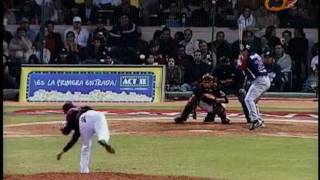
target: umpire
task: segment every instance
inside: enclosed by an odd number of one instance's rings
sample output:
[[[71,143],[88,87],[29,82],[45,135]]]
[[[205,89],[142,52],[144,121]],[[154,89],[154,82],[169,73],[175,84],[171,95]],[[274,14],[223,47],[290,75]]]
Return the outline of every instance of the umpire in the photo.
[[[213,76],[217,78],[217,82],[220,89],[228,95],[233,94],[238,97],[238,99],[241,105],[247,121],[247,123],[250,123],[250,120],[249,113],[244,101],[244,98],[246,94],[246,90],[244,88],[245,79],[245,75],[241,70],[237,68],[235,64],[231,62],[230,58],[225,56],[221,56],[218,60],[216,68],[213,70],[212,75]]]

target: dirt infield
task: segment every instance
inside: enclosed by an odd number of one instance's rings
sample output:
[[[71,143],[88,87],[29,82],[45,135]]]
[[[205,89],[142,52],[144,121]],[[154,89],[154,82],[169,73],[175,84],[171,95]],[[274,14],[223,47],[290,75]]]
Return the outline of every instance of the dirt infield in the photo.
[[[244,119],[243,114],[236,113],[230,116],[231,124],[227,125],[221,124],[218,117],[214,123],[203,123],[202,120],[205,115],[200,113],[198,120],[189,119],[185,124],[174,124],[172,119],[180,113],[177,111],[155,111],[153,110],[140,112],[136,111],[112,111],[108,110],[107,114],[109,126],[112,135],[118,134],[135,135],[164,136],[176,137],[187,136],[223,136],[227,135],[252,136],[277,136],[290,137],[317,138],[318,134],[318,118],[317,114],[299,114],[271,113],[262,115],[266,126],[255,131],[249,131]],[[151,176],[140,174],[130,174],[110,172],[97,172],[88,174],[66,173],[45,173],[30,175],[6,175],[3,179],[10,180],[38,180],[42,179],[55,180],[59,180],[63,179],[68,180],[85,180],[89,179],[102,180],[114,179],[127,180],[148,180],[146,179],[162,180],[166,179],[170,180],[187,179],[192,180],[205,179],[195,177],[161,176]],[[50,121],[52,122],[30,123],[25,123],[9,125],[4,125],[4,138],[15,137],[15,138],[24,137],[62,136],[58,129],[61,127],[61,122]],[[36,110],[38,114],[57,113],[53,111],[47,112],[43,112],[46,110]],[[28,111],[19,111],[18,113],[23,113],[28,114]],[[108,116],[108,111],[113,117]],[[285,106],[284,101],[282,106]]]
[[[4,179],[9,180],[116,180],[168,180],[208,180],[208,178],[187,177],[185,176],[149,176],[141,174],[128,174],[122,173],[106,172],[103,172],[99,173],[82,174],[76,173],[44,173],[32,175],[14,175],[4,176]]]

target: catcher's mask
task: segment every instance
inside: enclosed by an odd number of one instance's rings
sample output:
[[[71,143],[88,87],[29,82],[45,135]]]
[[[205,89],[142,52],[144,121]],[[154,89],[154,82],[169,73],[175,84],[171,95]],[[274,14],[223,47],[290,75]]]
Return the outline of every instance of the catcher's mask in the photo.
[[[66,101],[62,107],[64,113],[65,115],[68,111],[70,109],[74,107],[75,107],[72,102],[68,101],[67,103]]]
[[[209,88],[216,85],[215,80],[215,78],[211,75],[208,73],[204,75],[203,75],[201,80],[201,84],[206,88]]]

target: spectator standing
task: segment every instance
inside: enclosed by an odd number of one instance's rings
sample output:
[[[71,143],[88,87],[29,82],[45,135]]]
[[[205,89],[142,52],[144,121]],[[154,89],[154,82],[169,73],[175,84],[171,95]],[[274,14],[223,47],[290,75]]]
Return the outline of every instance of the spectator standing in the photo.
[[[83,48],[87,47],[88,40],[89,36],[89,32],[84,28],[82,26],[82,20],[79,16],[75,16],[73,19],[73,25],[72,27],[67,29],[64,34],[64,38],[66,38],[67,33],[70,31],[74,32],[75,36],[75,41],[77,45],[81,48]]]
[[[239,28],[245,29],[250,28],[254,28],[256,25],[256,20],[252,13],[252,9],[251,11],[250,7],[247,7],[243,8],[242,12],[237,21]]]
[[[307,59],[308,51],[308,39],[305,38],[305,33],[304,33],[302,28],[295,28],[294,31],[294,38],[290,40],[289,46],[288,49],[288,53],[292,59],[293,67],[293,75],[294,87],[294,91],[299,92],[301,89],[304,80],[307,76],[308,58]]]
[[[184,32],[184,40],[179,43],[180,44],[184,46],[185,46],[186,54],[189,55],[194,56],[194,52],[197,50],[199,50],[199,41],[196,40],[192,38],[193,34],[192,30],[190,29],[185,29]]]
[[[281,67],[281,71],[284,75],[285,79],[284,91],[291,91],[291,87],[292,83],[291,81],[292,75],[292,62],[291,57],[287,54],[286,54],[284,49],[284,45],[280,44],[277,44],[275,47],[275,62]]]

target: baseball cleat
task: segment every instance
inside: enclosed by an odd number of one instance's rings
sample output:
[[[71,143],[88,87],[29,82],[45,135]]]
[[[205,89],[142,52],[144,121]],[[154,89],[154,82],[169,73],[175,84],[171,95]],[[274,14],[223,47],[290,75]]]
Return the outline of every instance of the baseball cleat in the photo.
[[[230,119],[228,118],[224,119],[221,119],[221,123],[224,124],[230,124]]]
[[[215,120],[215,114],[210,112],[208,113],[207,114],[203,122],[214,122]]]
[[[252,125],[250,126],[249,130],[253,130],[258,128],[262,126],[263,125],[263,121],[258,119],[258,120],[253,121]]]
[[[176,124],[182,124],[187,120],[180,117],[176,117],[174,120]]]
[[[109,145],[105,145],[107,146],[105,147],[107,151],[108,152],[112,154],[115,154],[115,150]]]

